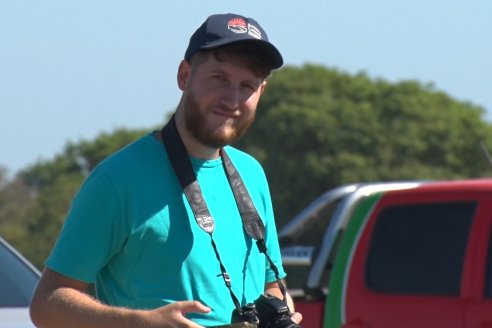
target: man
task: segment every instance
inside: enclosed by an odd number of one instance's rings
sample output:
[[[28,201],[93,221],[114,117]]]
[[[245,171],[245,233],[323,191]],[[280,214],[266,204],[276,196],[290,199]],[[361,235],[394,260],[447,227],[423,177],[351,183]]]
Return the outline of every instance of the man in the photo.
[[[250,156],[228,145],[243,135],[254,120],[256,108],[271,70],[281,67],[283,61],[279,52],[268,40],[266,33],[255,20],[234,14],[211,15],[192,36],[183,61],[179,65],[177,80],[182,96],[174,116],[162,131],[147,135],[105,159],[90,175],[75,198],[64,226],[49,258],[31,305],[31,316],[34,323],[40,328],[63,327],[197,327],[230,324],[233,311],[255,301],[264,291],[283,299],[279,278],[284,278],[268,186],[261,166]],[[272,262],[278,269],[276,274],[243,225],[244,217],[240,213],[225,163],[228,156],[239,174],[264,225],[265,246]],[[178,173],[185,165],[190,165],[194,184],[193,194],[190,198],[181,182],[182,174]],[[205,219],[194,212],[193,204],[198,193],[212,216]],[[168,143],[181,149],[187,159],[173,165],[174,154]],[[88,288],[94,282],[96,286],[97,300],[88,295]],[[301,314],[294,313],[291,321],[300,322]]]

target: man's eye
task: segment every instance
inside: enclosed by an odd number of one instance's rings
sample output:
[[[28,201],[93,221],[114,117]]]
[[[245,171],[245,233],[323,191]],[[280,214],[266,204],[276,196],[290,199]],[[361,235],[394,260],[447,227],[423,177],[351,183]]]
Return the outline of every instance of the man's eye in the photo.
[[[251,84],[243,84],[243,87],[248,90],[253,92],[256,91],[257,87],[255,85]]]
[[[222,75],[213,75],[212,78],[213,79],[220,82],[226,82],[226,78]]]

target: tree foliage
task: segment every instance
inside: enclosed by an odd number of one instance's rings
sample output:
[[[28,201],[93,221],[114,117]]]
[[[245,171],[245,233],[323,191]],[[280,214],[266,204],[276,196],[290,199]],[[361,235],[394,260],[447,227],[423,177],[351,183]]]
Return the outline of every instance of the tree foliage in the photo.
[[[320,194],[333,187],[348,183],[374,181],[471,178],[489,176],[492,171],[480,146],[481,142],[492,147],[492,127],[483,119],[484,109],[470,103],[456,100],[431,86],[414,81],[391,83],[381,79],[372,79],[363,73],[352,75],[317,65],[306,65],[302,67],[287,67],[275,72],[269,80],[257,113],[257,119],[246,137],[237,142],[236,146],[252,154],[263,164],[269,180],[278,221],[281,226]],[[69,208],[71,200],[85,177],[103,158],[147,132],[143,130],[120,129],[110,133],[103,133],[94,140],[68,144],[62,152],[52,160],[37,163],[25,169],[13,181],[7,181],[5,172],[0,169],[0,233],[40,268],[47,257]]]
[[[103,133],[94,140],[90,141],[84,140],[78,143],[68,143],[63,152],[52,160],[39,162],[21,171],[13,181],[6,182],[4,176],[0,191],[0,234],[10,242],[37,266],[41,268],[55,241],[67,213],[73,197],[88,173],[103,159],[111,153],[123,147],[145,133],[145,130],[130,130],[121,128],[111,133]]]
[[[280,224],[291,218],[317,196],[330,188],[343,184],[358,182],[400,180],[473,178],[487,176],[492,172],[479,145],[481,140],[492,146],[491,126],[483,120],[484,109],[472,104],[455,100],[443,92],[435,90],[432,85],[423,85],[415,81],[392,83],[379,79],[373,80],[363,73],[354,76],[316,65],[307,65],[301,68],[287,67],[274,74],[270,79],[258,111],[256,122],[246,137],[240,140],[237,145],[255,156],[263,163],[269,177],[276,211]]]

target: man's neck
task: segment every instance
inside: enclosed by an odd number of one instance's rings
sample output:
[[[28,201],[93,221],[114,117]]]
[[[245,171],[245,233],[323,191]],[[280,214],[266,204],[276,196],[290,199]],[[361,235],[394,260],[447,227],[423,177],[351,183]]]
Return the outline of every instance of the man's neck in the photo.
[[[176,122],[176,126],[181,139],[189,156],[206,160],[211,159],[216,159],[220,156],[219,149],[210,147],[201,143],[189,132],[184,123],[184,121],[178,120],[175,116]],[[158,141],[162,143],[162,140],[160,132],[155,132],[154,136]]]
[[[216,159],[219,157],[219,149],[213,148],[208,146],[201,143],[187,130],[185,126],[177,125],[178,132],[182,140],[188,154],[193,157],[207,160]]]

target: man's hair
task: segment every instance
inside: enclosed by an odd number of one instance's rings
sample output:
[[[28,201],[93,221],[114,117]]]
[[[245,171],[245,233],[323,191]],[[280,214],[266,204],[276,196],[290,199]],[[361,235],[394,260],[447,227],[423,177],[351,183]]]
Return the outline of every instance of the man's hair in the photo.
[[[213,55],[216,60],[220,62],[224,61],[226,57],[237,58],[245,62],[255,75],[265,80],[270,75],[272,70],[267,57],[252,44],[244,43],[240,43],[223,47],[215,48],[209,50],[205,49],[200,50],[189,60],[192,65],[199,65],[208,59],[209,55]]]

